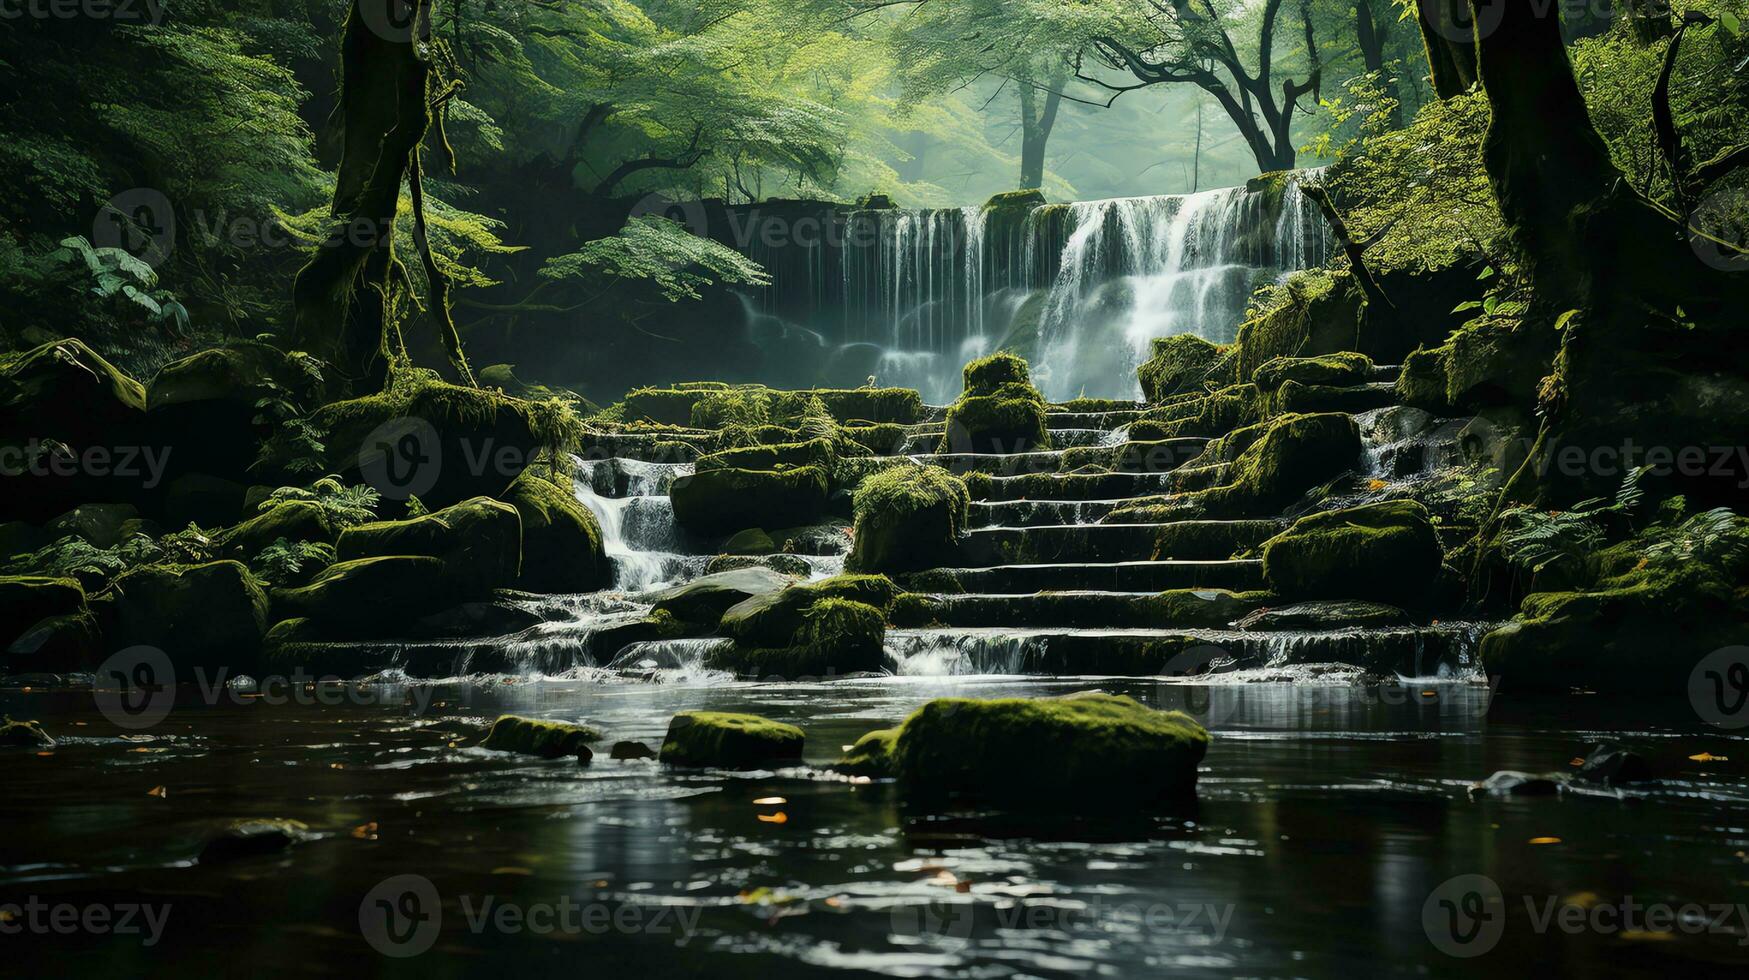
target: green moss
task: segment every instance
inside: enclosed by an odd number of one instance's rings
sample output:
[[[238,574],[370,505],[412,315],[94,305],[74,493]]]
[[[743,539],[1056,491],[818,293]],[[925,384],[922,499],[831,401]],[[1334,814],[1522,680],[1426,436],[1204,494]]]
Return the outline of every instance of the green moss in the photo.
[[[443,560],[450,575],[463,583],[470,594],[515,586],[521,573],[522,523],[518,510],[509,504],[481,496],[413,519],[362,524],[341,532],[335,551],[339,561],[395,556],[424,556]]]
[[[1180,396],[1149,412],[1127,429],[1130,439],[1136,441],[1153,441],[1190,436],[1212,437],[1221,435],[1238,427],[1258,421],[1261,417],[1259,392],[1253,384],[1232,385],[1203,395]]]
[[[1418,349],[1405,357],[1395,389],[1399,400],[1404,404],[1438,414],[1444,414],[1453,410],[1447,398],[1445,359],[1450,356],[1450,345],[1429,349]]]
[[[628,422],[646,422],[675,426],[686,426],[691,424],[694,406],[705,393],[699,390],[682,390],[674,388],[640,388],[629,392],[624,402],[623,419]]]
[[[703,456],[697,461],[697,469],[701,471],[721,469],[771,470],[787,467],[818,466],[830,472],[836,465],[837,455],[830,439],[822,438],[775,445],[760,445],[725,450]]]
[[[938,624],[944,611],[944,603],[934,595],[915,593],[905,593],[896,598],[889,613],[889,617],[893,625],[902,629],[926,628]]]
[[[733,468],[706,470],[675,480],[670,493],[677,523],[696,533],[717,535],[733,533],[751,527],[780,527],[818,520],[830,512],[831,483],[828,471],[817,465],[780,470],[753,470]]]
[[[707,767],[731,769],[749,769],[801,763],[805,735],[799,728],[754,715],[718,712],[688,711],[674,715],[659,752],[659,761],[664,764],[685,767]]]
[[[590,727],[563,722],[504,715],[496,720],[480,747],[491,750],[532,755],[549,759],[584,756],[590,753],[586,744],[601,740],[601,734]]]
[[[1270,421],[1262,435],[1233,461],[1228,484],[1185,495],[1185,502],[1210,517],[1261,516],[1283,510],[1310,490],[1353,468],[1362,454],[1358,429],[1351,416],[1332,413],[1315,415],[1284,415]]]
[[[876,607],[847,599],[827,597],[816,600],[801,615],[801,623],[786,647],[749,647],[739,644],[713,658],[712,666],[752,677],[791,679],[876,671],[884,664],[885,615]]]
[[[807,614],[819,603],[828,599],[849,600],[883,610],[889,608],[899,593],[898,587],[884,575],[845,574],[810,584],[801,584],[752,597],[736,605],[723,614],[721,627],[725,633],[744,643],[755,646],[780,646],[792,644],[805,623]]]
[[[1047,404],[1031,383],[1029,367],[1023,359],[1011,353],[1000,352],[971,362],[964,369],[964,393],[949,410],[939,452],[988,453],[1020,452],[1049,446],[1049,435],[1046,422]]]
[[[1295,272],[1276,292],[1272,303],[1241,326],[1235,346],[1238,353],[1238,378],[1248,381],[1262,365],[1277,357],[1296,357],[1356,349],[1364,301],[1350,274],[1325,270]]]
[[[1037,810],[1072,810],[1106,804],[1154,805],[1186,799],[1194,793],[1198,766],[1206,751],[1209,734],[1183,713],[1155,711],[1127,697],[1089,693],[1060,698],[980,700],[951,698],[932,701],[907,718],[890,746],[891,770],[908,796],[930,800],[963,798]]]
[[[970,496],[965,481],[938,467],[906,466],[887,470],[864,481],[855,494],[855,545],[847,565],[854,570],[868,572],[910,571],[942,565],[953,553],[968,518]]]
[[[920,393],[911,389],[891,388],[844,389],[817,389],[806,392],[819,400],[835,419],[842,423],[855,422],[878,425],[885,424],[907,425],[917,423],[924,415],[924,405]]]
[[[605,551],[601,528],[594,514],[577,500],[569,473],[545,471],[544,466],[523,471],[503,495],[521,517],[521,573],[516,586],[525,591],[544,593],[579,593],[605,588],[613,582],[613,565]]]
[[[888,778],[892,776],[892,755],[900,731],[899,727],[868,732],[847,749],[833,768],[847,775],[874,778]]]
[[[1153,625],[1159,628],[1226,628],[1234,622],[1272,603],[1276,597],[1269,592],[1252,592],[1236,593],[1226,590],[1184,589],[1164,592],[1150,600],[1156,621]]]
[[[869,425],[846,425],[843,429],[844,437],[878,455],[896,455],[902,447],[908,435],[908,425],[895,423],[880,423]]]
[[[986,211],[1012,208],[1021,209],[1029,209],[1045,206],[1047,202],[1044,193],[1036,188],[999,193],[991,197],[983,206]]]
[[[994,394],[1008,384],[1031,385],[1029,366],[1025,360],[1010,352],[998,352],[968,363],[963,369],[964,391],[969,394],[980,395]]]
[[[1257,369],[1252,379],[1261,392],[1271,392],[1290,381],[1305,385],[1351,386],[1366,383],[1373,368],[1373,361],[1364,354],[1350,351],[1309,357],[1278,357],[1266,362]]]
[[[23,634],[41,621],[53,617],[73,615],[86,609],[85,591],[76,579],[32,576],[0,576],[0,650],[4,650]]]
[[[1145,398],[1150,402],[1160,402],[1175,395],[1203,391],[1205,381],[1222,380],[1217,367],[1226,360],[1227,350],[1192,334],[1178,334],[1152,340],[1151,357],[1138,368],[1137,373]]]
[[[1412,607],[1424,606],[1441,569],[1443,553],[1426,507],[1414,501],[1391,501],[1304,517],[1286,531],[1264,544],[1264,576],[1272,589],[1287,599],[1365,599]]]
[[[51,748],[56,744],[54,739],[48,735],[39,722],[29,720],[19,721],[6,716],[0,724],[0,747],[43,749]]]

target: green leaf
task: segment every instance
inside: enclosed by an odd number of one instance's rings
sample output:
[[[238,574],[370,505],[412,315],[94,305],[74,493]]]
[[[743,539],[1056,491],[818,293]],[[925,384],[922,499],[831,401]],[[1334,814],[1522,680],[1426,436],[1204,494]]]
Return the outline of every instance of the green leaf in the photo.
[[[1580,310],[1576,309],[1571,309],[1560,315],[1555,322],[1554,326],[1557,331],[1565,330],[1574,318],[1579,315]]]
[[[1737,15],[1729,11],[1720,11],[1718,15],[1719,22],[1728,32],[1734,36],[1740,35],[1742,26],[1740,20]]]
[[[1452,314],[1460,313],[1482,308],[1483,304],[1482,301],[1469,301],[1460,304],[1453,309]]]

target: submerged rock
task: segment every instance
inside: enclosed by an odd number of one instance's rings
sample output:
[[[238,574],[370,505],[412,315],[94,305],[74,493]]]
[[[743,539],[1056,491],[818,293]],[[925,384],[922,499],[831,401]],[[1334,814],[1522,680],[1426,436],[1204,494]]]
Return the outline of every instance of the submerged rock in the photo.
[[[0,724],[0,747],[47,749],[55,746],[55,740],[47,734],[39,722],[30,720],[18,721],[8,716]]]
[[[294,845],[314,838],[307,825],[299,821],[290,819],[254,819],[237,821],[206,844],[198,856],[198,863],[208,865],[284,852]]]
[[[869,733],[839,763],[856,774],[890,773],[909,796],[938,800],[963,799],[1054,811],[1098,805],[1160,804],[1192,797],[1209,733],[1183,713],[1157,711],[1127,697],[1085,692],[1061,698],[980,700],[949,698],[931,701],[908,718],[897,730]]]
[[[653,759],[657,758],[657,753],[642,742],[621,740],[613,744],[610,751],[610,758],[616,760],[634,760]]]
[[[1427,509],[1414,501],[1390,501],[1305,517],[1263,546],[1264,576],[1273,590],[1290,599],[1354,598],[1412,606],[1423,605],[1442,568],[1443,553]]]
[[[592,753],[587,744],[601,740],[600,733],[589,727],[570,723],[506,715],[495,721],[480,747],[496,751],[520,753],[550,759],[565,757],[581,757],[585,762]]]
[[[1592,746],[1575,774],[1575,779],[1613,787],[1623,785],[1648,782],[1655,778],[1651,766],[1643,756],[1611,744],[1599,744]]]
[[[805,735],[800,728],[754,715],[703,711],[686,711],[673,716],[658,757],[663,764],[685,767],[707,767],[731,769],[749,769],[801,763]]]

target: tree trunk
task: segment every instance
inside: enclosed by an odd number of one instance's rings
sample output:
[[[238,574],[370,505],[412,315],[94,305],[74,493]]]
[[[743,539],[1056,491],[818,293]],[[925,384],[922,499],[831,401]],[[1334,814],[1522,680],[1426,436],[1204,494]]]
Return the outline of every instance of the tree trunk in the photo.
[[[1038,89],[1027,79],[1020,82],[1020,94],[1022,125],[1022,142],[1021,171],[1019,189],[1028,190],[1042,188],[1045,166],[1045,152],[1060,109],[1065,76],[1057,75],[1046,93],[1041,108]]]
[[[1387,94],[1397,101],[1390,114],[1389,125],[1391,129],[1401,128],[1403,116],[1402,100],[1399,92],[1400,84],[1388,81],[1385,77],[1385,49],[1388,36],[1387,32],[1381,29],[1372,9],[1372,0],[1355,0],[1357,38],[1364,65],[1369,73],[1378,74]]]
[[[1465,0],[1417,0],[1418,22],[1427,54],[1435,93],[1442,100],[1452,98],[1469,90],[1478,80],[1479,74],[1472,13]],[[1526,0],[1507,0],[1507,3],[1523,4]],[[1496,16],[1491,11],[1485,15],[1491,20]]]
[[[419,42],[429,28],[429,3],[417,6],[418,15],[405,31],[396,29],[397,0],[353,0],[342,37],[341,92],[336,120],[342,125],[342,148],[328,237],[294,280],[295,345],[330,363],[354,387],[377,388],[386,380],[390,355],[401,346],[386,308],[391,290],[408,283],[407,273],[394,256],[393,241],[403,182],[411,174],[418,179],[414,156],[431,125],[430,64],[421,57]],[[430,311],[454,366],[464,381],[471,381],[447,307],[447,283],[426,254],[431,303],[443,305]],[[419,235],[422,254],[427,243]]]

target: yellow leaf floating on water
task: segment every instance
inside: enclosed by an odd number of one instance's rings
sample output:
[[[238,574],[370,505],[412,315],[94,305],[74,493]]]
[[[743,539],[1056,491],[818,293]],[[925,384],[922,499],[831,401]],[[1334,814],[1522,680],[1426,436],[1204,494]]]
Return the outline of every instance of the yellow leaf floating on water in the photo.
[[[782,824],[787,823],[788,818],[786,813],[780,811],[773,814],[760,814],[756,815],[758,821],[763,822],[777,824]]]
[[[1710,762],[1720,762],[1729,761],[1729,757],[1716,755],[1704,751],[1688,757],[1689,760],[1703,763]]]
[[[1549,845],[1562,843],[1562,838],[1550,836],[1532,838],[1527,842],[1532,845]]]
[[[1584,765],[1585,760],[1580,757],[1574,757],[1569,760],[1569,766],[1578,767]]]
[[[1389,485],[1386,481],[1378,479],[1369,480],[1368,487],[1369,491],[1379,491],[1387,488]]]
[[[1670,932],[1663,932],[1639,930],[1625,930],[1619,936],[1625,941],[1668,941],[1673,939],[1674,935]]]
[[[155,787],[148,791],[147,795],[152,797],[161,798],[167,798],[168,792],[165,786],[161,785]]]
[[[517,866],[504,866],[502,867],[494,868],[491,873],[495,875],[506,875],[531,876],[535,873],[530,868]]]

